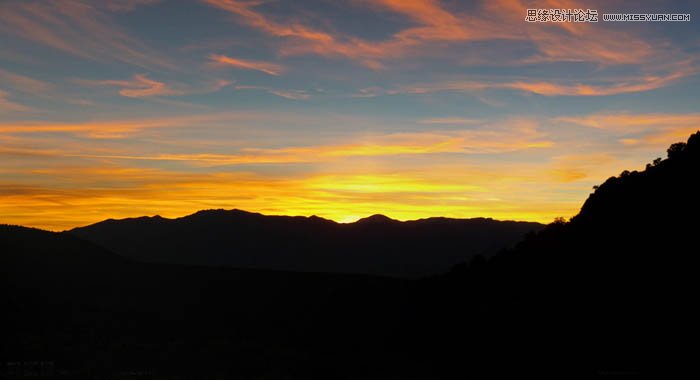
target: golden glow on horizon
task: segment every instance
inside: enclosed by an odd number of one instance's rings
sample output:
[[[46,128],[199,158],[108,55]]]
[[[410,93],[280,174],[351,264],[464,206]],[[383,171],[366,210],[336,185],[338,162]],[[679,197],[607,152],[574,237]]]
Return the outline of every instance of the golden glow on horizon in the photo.
[[[346,223],[378,212],[399,220],[433,217],[484,217],[545,222],[574,215],[594,186],[625,169],[637,170],[700,127],[700,115],[693,107],[700,62],[693,39],[681,38],[692,24],[648,28],[638,23],[526,23],[524,19],[531,0],[484,0],[466,4],[441,0],[354,0],[320,8],[301,2],[230,0],[202,0],[194,2],[138,1],[8,1],[0,1],[0,194],[0,222],[62,230],[107,219],[159,214],[174,218],[208,208],[239,209],[267,214],[315,215]],[[577,9],[590,7],[580,0],[547,0],[547,8]],[[165,14],[188,22],[187,26],[153,32]]]
[[[377,213],[401,220],[440,216],[464,218],[474,217],[549,222],[558,216],[569,217],[576,213],[590,191],[590,187],[623,170],[642,166],[644,162],[634,159],[622,160],[613,152],[601,149],[578,153],[568,152],[540,131],[542,126],[530,119],[506,121],[511,129],[501,130],[493,127],[348,137],[346,144],[267,148],[246,145],[238,154],[182,153],[143,155],[138,147],[122,146],[122,134],[149,133],[156,131],[159,138],[190,123],[213,122],[217,118],[192,116],[181,120],[173,119],[62,124],[48,123],[0,124],[0,154],[6,162],[0,171],[0,222],[58,230],[63,230],[108,219],[158,214],[167,217],[180,217],[203,209],[234,208],[274,215],[315,215],[341,222],[348,222]],[[617,138],[620,149],[642,148],[646,151],[659,152],[700,123],[698,114],[595,114],[578,118],[556,118],[554,122],[610,133]],[[531,155],[541,152],[547,159],[543,162],[494,161],[470,163],[469,154],[505,155],[514,153]],[[299,173],[283,171],[278,174],[243,170],[240,165],[254,164],[282,168],[301,163],[312,166]],[[104,140],[93,135],[102,133],[119,136]],[[80,139],[101,142],[88,147]]]
[[[555,159],[546,171],[536,165],[493,165],[479,170],[455,165],[435,168],[427,172],[375,173],[367,170],[360,174],[324,174],[283,178],[265,177],[244,173],[188,173],[136,168],[102,167],[93,168],[59,167],[52,169],[35,169],[23,174],[29,178],[26,182],[0,180],[0,223],[17,224],[55,230],[63,230],[107,219],[159,214],[166,217],[180,217],[203,209],[220,208],[227,209],[236,208],[265,214],[319,216],[341,222],[347,222],[377,213],[401,220],[440,216],[465,218],[472,217],[549,222],[558,216],[570,217],[576,213],[590,191],[591,183],[600,183],[608,176],[630,167],[607,156],[594,155]],[[3,170],[3,179],[8,177],[12,170]]]
[[[431,173],[432,178],[392,174],[322,175],[299,179],[268,179],[251,175],[170,173],[158,170],[144,170],[132,168],[68,168],[33,172],[34,177],[47,176],[72,184],[73,188],[20,185],[0,183],[0,214],[4,216],[0,222],[57,230],[62,230],[107,219],[159,214],[166,217],[180,217],[202,209],[219,208],[229,209],[234,208],[274,215],[315,215],[346,223],[378,212],[400,220],[416,219],[434,216],[461,217],[492,217],[498,219],[525,220],[547,222],[558,216],[574,214],[579,206],[579,201],[543,199],[524,202],[510,194],[526,178],[491,176],[477,172],[465,173],[452,181],[439,179],[449,177],[443,173]],[[482,177],[482,184],[467,184],[471,177]],[[117,187],[99,186],[103,182],[117,183]]]

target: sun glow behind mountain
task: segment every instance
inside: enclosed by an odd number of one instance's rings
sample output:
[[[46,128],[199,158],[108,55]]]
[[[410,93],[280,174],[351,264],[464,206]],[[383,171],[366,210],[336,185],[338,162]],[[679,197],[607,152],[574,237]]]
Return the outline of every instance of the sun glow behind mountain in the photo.
[[[594,184],[623,169],[640,168],[671,143],[682,140],[700,126],[697,104],[698,75],[696,23],[526,23],[523,18],[535,2],[508,0],[469,3],[427,0],[251,2],[224,0],[192,2],[111,0],[102,2],[68,1],[45,2],[5,1],[0,8],[0,222],[61,230],[110,218],[158,214],[174,218],[207,208],[237,208],[269,214],[316,215],[346,223],[378,212],[402,220],[434,216],[487,217],[545,222],[575,214]],[[681,3],[671,10],[647,3],[632,9],[602,2],[550,2],[546,7],[593,8],[609,13],[617,11],[695,13],[696,5]]]

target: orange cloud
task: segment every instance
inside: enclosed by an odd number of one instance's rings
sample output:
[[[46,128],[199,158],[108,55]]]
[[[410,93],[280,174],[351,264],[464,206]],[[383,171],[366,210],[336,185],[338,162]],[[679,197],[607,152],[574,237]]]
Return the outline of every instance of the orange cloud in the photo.
[[[83,148],[77,149],[48,149],[6,148],[0,149],[0,155],[8,156],[80,158],[143,161],[167,161],[182,162],[192,166],[208,166],[258,164],[321,163],[329,163],[355,157],[379,157],[403,155],[421,155],[447,153],[468,153],[490,154],[511,152],[522,150],[548,148],[553,146],[552,142],[541,137],[534,131],[523,130],[510,132],[476,131],[406,133],[379,135],[359,142],[341,145],[327,145],[275,148],[244,148],[238,153],[224,154],[202,153],[167,153],[152,155],[147,155],[115,151],[110,152],[98,151]],[[104,130],[105,136],[112,136],[109,130]]]
[[[478,119],[469,118],[451,117],[443,117],[441,118],[435,118],[423,119],[418,121],[419,124],[455,125],[475,125],[479,124],[484,123],[484,120]]]
[[[649,129],[654,129],[658,127],[679,127],[700,126],[700,113],[675,114],[667,113],[600,113],[596,114],[573,117],[560,117],[555,119],[556,121],[577,124],[583,126],[617,132],[637,132]]]
[[[439,5],[439,1],[431,0],[380,0],[371,3],[389,9],[395,12],[408,16],[412,19],[426,25],[430,25],[440,27],[458,24],[458,19],[452,14],[444,9]]]
[[[280,37],[298,37],[307,40],[326,42],[333,40],[333,37],[326,33],[312,29],[297,23],[287,24],[278,23],[271,20],[264,16],[260,13],[253,10],[255,6],[261,4],[258,2],[246,2],[235,0],[204,0],[205,3],[237,15],[241,17],[245,22],[254,27],[272,35]]]
[[[416,41],[463,41],[475,38],[478,34],[476,30],[471,30],[470,26],[465,22],[465,18],[460,15],[452,14],[441,6],[439,1],[431,0],[410,0],[406,1],[394,0],[381,0],[370,5],[381,7],[403,15],[420,24],[420,26],[410,27],[399,32],[393,37],[393,45],[399,45],[403,44],[410,45],[415,44]]]
[[[387,39],[380,41],[372,41],[311,28],[296,22],[276,21],[255,9],[260,3],[235,0],[202,0],[207,4],[234,14],[244,23],[267,34],[290,39],[279,48],[282,55],[313,54],[328,57],[346,57],[374,69],[386,68],[385,60],[404,58],[408,55],[425,54],[427,50],[431,56],[439,53],[430,49],[435,42],[455,43],[488,40],[530,41],[537,47],[537,54],[531,57],[510,62],[514,64],[549,61],[579,61],[606,64],[648,64],[655,56],[662,62],[670,55],[681,56],[680,52],[656,48],[638,35],[617,31],[614,38],[608,38],[611,32],[598,24],[574,23],[531,24],[524,21],[527,9],[532,8],[532,4],[516,0],[483,1],[468,13],[450,11],[438,0],[397,0],[355,1],[374,9],[388,11],[405,16],[416,24],[399,31]],[[551,1],[543,3],[538,3],[537,7],[573,9],[578,8],[590,8],[591,4],[575,1]]]
[[[621,166],[613,156],[607,153],[592,152],[585,154],[569,154],[552,157],[552,166],[549,170],[553,177],[559,181],[565,183],[573,182],[591,178],[598,180],[610,175],[611,166]]]
[[[629,148],[635,147],[657,152],[663,152],[671,143],[685,141],[689,135],[700,130],[700,114],[695,113],[681,114],[666,114],[662,113],[642,114],[620,113],[602,113],[577,117],[564,117],[556,118],[555,122],[571,124],[597,129],[612,134],[617,141]]]
[[[63,154],[92,154],[114,156],[111,158],[210,162],[214,164],[305,162],[317,162],[329,159],[356,156],[366,157],[398,155],[449,153],[499,153],[550,147],[554,144],[547,135],[541,132],[537,121],[517,118],[483,123],[477,128],[421,131],[411,132],[346,134],[344,144],[324,144],[308,145],[308,139],[293,139],[293,134],[287,135],[287,146],[271,148],[265,147],[266,138],[263,129],[257,132],[234,152],[223,154],[177,154],[141,155],[128,151],[97,152],[82,148],[72,151],[64,151]],[[31,122],[10,122],[0,123],[0,136],[22,136],[28,139],[37,138],[31,135],[51,133],[56,136],[63,134],[97,139],[104,138],[114,139],[125,138],[149,129],[185,129],[206,125],[213,133],[219,126],[237,134],[237,138],[244,137],[234,128],[238,125],[262,125],[282,119],[302,123],[316,123],[320,120],[287,113],[267,114],[244,112],[207,114],[147,119],[73,122],[69,123],[35,121]],[[370,121],[359,119],[344,120],[321,117],[322,121],[364,123]],[[454,123],[452,119],[434,119],[427,122]],[[277,132],[273,137],[277,142],[280,137]],[[23,147],[39,145],[24,143]],[[195,139],[186,145],[193,147]],[[161,137],[167,131],[158,131]],[[458,123],[464,123],[465,119],[458,119]],[[234,141],[230,140],[228,146]]]
[[[135,74],[130,80],[88,80],[82,79],[76,80],[77,83],[90,86],[113,86],[120,87],[119,94],[126,97],[138,98],[164,96],[177,96],[190,94],[214,92],[233,83],[225,80],[219,80],[200,88],[193,88],[180,84],[174,86],[148,78],[145,74]]]
[[[184,95],[182,91],[174,89],[164,83],[150,79],[142,74],[136,74],[129,80],[80,80],[79,83],[90,85],[95,85],[116,86],[121,87],[119,94],[126,97],[132,97],[136,98],[140,97],[159,96]]]
[[[15,122],[0,122],[0,135],[16,134],[57,133],[65,133],[94,138],[123,138],[140,131],[148,129],[159,128],[189,127],[196,123],[209,122],[220,120],[233,120],[251,117],[245,114],[213,114],[211,115],[198,115],[164,118],[114,120],[100,121],[66,122],[27,121]]]
[[[603,85],[573,84],[574,85],[559,84],[548,82],[518,82],[495,85],[492,87],[499,88],[509,88],[546,96],[605,96],[648,91],[664,87],[675,82],[682,77],[686,76],[686,72],[677,72],[662,76],[647,76],[627,81],[624,80]]]
[[[525,23],[524,19],[528,8],[557,9],[601,9],[606,4],[602,2],[556,0],[533,2],[517,0],[496,0],[483,3],[485,13],[500,15],[500,24],[507,28],[510,34],[520,33],[523,39],[532,41],[537,47],[539,53],[535,56],[527,59],[522,63],[562,61],[594,62],[602,64],[645,64],[659,51],[658,47],[653,46],[644,38],[637,34],[617,30],[613,32],[601,23]],[[615,34],[615,38],[609,38],[611,34]]]
[[[205,3],[236,15],[246,24],[267,34],[277,37],[284,37],[292,40],[292,44],[286,44],[281,51],[282,55],[312,53],[324,56],[342,56],[359,60],[367,66],[377,68],[382,65],[375,59],[368,56],[381,53],[381,47],[374,47],[370,44],[355,38],[350,38],[345,41],[341,41],[335,36],[330,33],[308,27],[296,22],[288,23],[276,22],[254,9],[259,3],[244,2],[236,0],[203,0]],[[372,51],[371,55],[362,51]]]
[[[279,52],[284,55],[315,54],[329,57],[338,56],[353,59],[371,68],[377,69],[383,67],[379,59],[386,55],[394,55],[406,45],[416,45],[412,42],[407,40],[401,43],[398,39],[391,43],[373,43],[356,38],[339,36],[323,31],[311,28],[295,22],[290,23],[276,22],[254,9],[259,4],[232,0],[203,0],[205,3],[237,15],[243,22],[250,26],[273,36],[291,39],[290,43],[285,44]]]
[[[480,154],[504,153],[522,150],[548,148],[553,147],[553,142],[545,138],[531,126],[526,125],[506,131],[485,130],[403,133],[399,133],[364,137],[362,141],[340,145],[326,145],[273,148],[243,148],[239,153],[223,154],[201,153],[166,153],[154,155],[142,155],[130,153],[110,152],[68,151],[64,150],[60,152],[43,150],[4,151],[7,154],[56,155],[66,157],[146,161],[178,161],[197,166],[209,166],[255,164],[320,163],[326,163],[353,157],[375,157],[405,155],[420,155],[445,153]]]
[[[0,123],[0,156],[5,164],[0,167],[0,221],[60,230],[109,218],[159,214],[173,218],[206,208],[239,208],[271,214],[318,215],[340,221],[349,221],[381,211],[401,220],[440,215],[458,217],[489,216],[504,219],[523,219],[547,222],[558,216],[572,216],[592,187],[612,174],[658,156],[655,138],[676,138],[671,134],[698,123],[700,116],[693,114],[604,114],[549,120],[561,124],[548,133],[541,132],[541,121],[518,119],[484,122],[469,129],[350,135],[342,144],[326,143],[266,147],[264,138],[242,142],[229,140],[216,145],[195,139],[182,142],[170,139],[169,130],[157,130],[161,146],[148,150],[120,140],[94,141],[73,140],[61,133],[88,135],[122,135],[152,128],[192,127],[215,122],[229,130],[237,125],[236,121],[259,120],[260,115],[199,115],[163,119],[81,123]],[[565,145],[565,134],[557,134],[575,121],[583,128],[596,128],[605,142],[601,143],[595,138]],[[623,138],[638,139],[637,145],[610,147],[608,142]],[[455,118],[428,119],[430,126],[472,120]],[[301,170],[276,170],[280,164],[300,164]],[[497,159],[481,160],[481,154],[495,154]],[[275,164],[262,170],[250,169],[260,164]],[[282,114],[268,115],[271,121],[284,118]],[[232,167],[208,169],[226,164]],[[658,125],[671,125],[666,130]]]
[[[239,59],[221,55],[212,54],[209,58],[215,65],[226,66],[263,72],[270,75],[277,76],[281,74],[285,68],[281,65],[260,61]]]
[[[602,84],[562,83],[551,81],[514,81],[510,82],[464,81],[457,81],[405,86],[396,90],[388,90],[388,94],[406,93],[419,94],[448,91],[465,92],[476,92],[491,89],[510,89],[545,96],[605,96],[648,91],[664,87],[676,82],[680,79],[694,74],[698,71],[687,62],[682,62],[667,73],[658,75],[644,75],[632,78],[609,79]]]
[[[197,129],[206,127],[209,133],[215,135],[220,132],[226,131],[240,135],[247,131],[255,137],[248,141],[251,145],[262,136],[277,139],[283,136],[286,141],[301,141],[308,142],[308,135],[295,139],[296,134],[289,129],[285,135],[283,130],[276,131],[271,135],[265,130],[265,126],[272,126],[286,123],[322,126],[328,123],[371,123],[371,119],[353,116],[336,115],[331,113],[311,114],[271,110],[259,111],[245,111],[213,112],[182,114],[161,117],[118,119],[90,119],[83,121],[68,122],[39,120],[9,121],[0,120],[0,137],[13,134],[24,135],[34,138],[31,134],[64,134],[94,138],[107,137],[111,138],[122,137],[126,138],[138,133],[150,130],[183,129],[189,128]],[[215,140],[217,144],[231,145],[232,140],[223,141]],[[197,139],[189,139],[188,146],[192,145]]]

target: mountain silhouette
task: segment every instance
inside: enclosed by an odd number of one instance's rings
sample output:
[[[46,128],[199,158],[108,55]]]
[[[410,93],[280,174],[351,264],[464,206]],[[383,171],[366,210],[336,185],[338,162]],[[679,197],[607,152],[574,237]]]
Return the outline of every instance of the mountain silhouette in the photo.
[[[182,218],[168,219],[158,216],[104,221],[85,227],[73,229],[69,233],[93,242],[127,258],[147,262],[153,262],[313,272],[357,273],[380,275],[415,277],[444,273],[454,265],[478,254],[488,256],[521,240],[526,233],[539,230],[544,226],[537,223],[501,221],[483,218],[465,219],[431,218],[405,222],[394,220],[382,215],[374,215],[345,225],[318,217],[269,216],[237,210],[204,210]]]
[[[381,214],[375,214],[368,217],[359,219],[355,223],[359,225],[372,224],[387,224],[395,223],[399,222],[386,216]]]
[[[57,266],[77,268],[84,265],[90,268],[103,265],[112,265],[129,261],[95,244],[68,234],[53,233],[39,229],[8,225],[0,225],[0,247],[3,253],[0,257],[6,269],[8,265],[25,265],[29,267],[44,266],[51,269]]]
[[[667,160],[656,159],[642,171],[625,171],[597,186],[576,215],[569,222],[559,221],[488,260],[476,260],[467,265],[456,266],[452,272],[441,279],[440,292],[446,305],[452,297],[467,297],[470,301],[449,309],[453,315],[464,316],[476,307],[489,310],[488,321],[500,320],[492,311],[518,317],[517,326],[527,326],[527,330],[501,327],[498,335],[519,342],[539,342],[536,346],[529,343],[515,344],[516,349],[531,350],[526,365],[557,370],[576,368],[585,369],[588,375],[675,374],[697,372],[689,353],[680,342],[696,326],[697,315],[691,302],[697,295],[697,218],[700,213],[700,132],[692,135],[687,142],[674,144],[669,148]]]
[[[693,336],[698,321],[694,303],[697,297],[697,222],[700,188],[700,132],[669,149],[667,160],[656,160],[643,171],[624,172],[607,180],[590,195],[577,215],[567,222],[560,220],[487,258],[478,254],[441,275],[412,279],[324,273],[309,273],[152,263],[129,259],[71,233],[56,233],[11,226],[0,226],[0,269],[5,323],[0,324],[0,376],[11,378],[34,373],[38,361],[55,363],[55,376],[67,378],[118,378],[140,374],[142,378],[388,379],[449,379],[529,376],[567,378],[647,375],[656,378],[674,378],[697,373]],[[211,210],[174,220],[157,217],[104,222],[95,226],[130,225],[134,238],[155,226],[168,231],[179,222],[205,230],[221,225],[254,226],[260,231],[280,231],[271,227],[299,228],[285,238],[305,232],[354,231],[362,236],[375,230],[372,242],[413,234],[412,229],[393,236],[388,228],[427,228],[461,231],[452,220],[439,218],[406,223],[377,215],[347,226],[316,218],[269,217],[237,211]]]

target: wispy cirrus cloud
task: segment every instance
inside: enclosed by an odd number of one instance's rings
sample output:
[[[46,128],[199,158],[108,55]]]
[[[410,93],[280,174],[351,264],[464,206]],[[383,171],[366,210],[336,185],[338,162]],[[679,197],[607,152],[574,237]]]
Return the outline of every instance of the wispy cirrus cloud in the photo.
[[[278,89],[267,86],[241,85],[235,85],[234,88],[238,90],[257,90],[262,91],[284,98],[294,100],[308,100],[311,96],[307,91],[303,90],[288,90]]]
[[[307,100],[312,96],[303,90],[286,90],[268,89],[268,91],[274,95],[288,99],[295,100]]]
[[[11,89],[14,94],[18,93],[23,94],[27,97],[30,104],[33,100],[40,99],[43,101],[57,102],[74,105],[93,105],[94,103],[85,99],[69,95],[63,92],[60,85],[13,72],[0,67],[0,86]],[[17,110],[30,111],[36,111],[36,108],[15,103],[13,108]],[[5,100],[7,105],[7,93],[5,93],[6,98]]]
[[[614,112],[612,113],[599,113],[574,117],[559,117],[554,119],[557,123],[571,124],[599,130],[611,135],[620,143],[629,148],[642,148],[650,150],[662,151],[669,145],[676,142],[685,141],[689,135],[700,130],[700,113],[644,113]]]
[[[531,62],[561,61],[566,62],[577,61],[607,64],[643,64],[659,51],[642,38],[626,32],[615,32],[616,38],[607,38],[610,32],[599,25],[588,25],[584,23],[553,23],[549,25],[534,25],[523,22],[527,9],[533,6],[528,2],[515,0],[480,1],[467,11],[458,9],[448,9],[445,3],[435,0],[386,0],[353,2],[370,9],[386,11],[403,16],[413,24],[382,40],[369,40],[308,26],[299,22],[275,19],[259,10],[261,3],[236,0],[203,0],[205,3],[233,14],[243,23],[266,34],[287,39],[278,49],[281,55],[313,54],[328,57],[345,57],[375,69],[385,68],[386,61],[424,54],[426,47],[431,55],[441,53],[430,48],[433,43],[460,43],[491,40],[530,41],[536,49],[530,58],[515,60],[512,64]],[[550,1],[537,5],[550,8],[591,8],[591,4],[575,1]]]
[[[320,214],[340,221],[378,207],[397,218],[417,218],[427,214],[442,215],[447,203],[455,216],[486,214],[496,217],[515,215],[535,220],[548,220],[571,207],[555,203],[536,202],[523,206],[515,199],[503,202],[510,190],[522,181],[531,181],[535,171],[515,170],[506,162],[496,170],[454,161],[455,157],[472,153],[498,155],[510,152],[550,149],[553,143],[532,121],[507,120],[474,130],[431,130],[390,133],[350,133],[341,141],[330,141],[313,144],[288,143],[282,147],[277,140],[255,139],[236,147],[232,140],[220,145],[198,145],[196,139],[186,141],[170,140],[168,144],[145,150],[117,137],[154,129],[160,145],[170,132],[183,128],[199,129],[216,121],[230,130],[236,115],[202,115],[170,119],[72,123],[0,124],[0,138],[11,137],[0,149],[0,157],[13,164],[5,165],[0,185],[0,213],[18,215],[16,223],[60,229],[111,217],[150,213],[175,216],[210,207],[237,207],[264,212],[284,214]],[[249,170],[249,165],[274,167],[303,167],[309,169],[301,172],[283,170],[277,175]],[[385,164],[397,160],[410,162],[407,168],[396,168]],[[428,158],[441,156],[445,166],[441,167]],[[84,144],[85,138],[111,138]],[[261,115],[239,115],[240,119],[257,118]],[[422,169],[417,162],[430,163]],[[541,178],[549,182],[549,175],[543,174]],[[280,119],[280,115],[271,115],[270,119]],[[172,189],[163,195],[162,188]]]
[[[36,95],[43,95],[53,89],[53,86],[46,82],[27,76],[19,74],[0,68],[0,84],[10,86],[16,90],[25,93]]]
[[[237,126],[246,125],[261,127],[278,123],[282,120],[299,124],[319,124],[329,119],[332,115],[322,117],[279,111],[256,111],[237,111],[193,113],[147,117],[119,118],[89,117],[85,120],[71,121],[26,120],[14,121],[0,120],[0,137],[10,135],[55,134],[64,134],[92,138],[126,138],[131,137],[135,134],[152,130],[199,128],[206,125],[208,133],[214,133],[219,129],[235,132],[241,131]],[[344,117],[338,117],[335,122],[342,122]],[[255,131],[259,128],[247,128],[247,130]],[[195,142],[191,140],[186,143],[190,145]],[[231,144],[231,141],[226,141],[225,144]],[[353,116],[348,120],[356,120]]]
[[[692,87],[698,79],[697,40],[685,36],[693,24],[525,23],[526,8],[620,8],[614,2],[483,0],[464,2],[448,0],[356,0],[310,7],[308,2],[241,0],[207,0],[208,5],[167,1],[150,10],[151,0],[0,1],[0,59],[0,177],[0,215],[15,223],[64,228],[108,218],[156,213],[177,216],[209,207],[237,207],[269,213],[320,215],[342,220],[379,211],[401,218],[451,215],[459,217],[482,216],[547,221],[556,216],[571,216],[595,184],[624,169],[638,167],[664,152],[669,143],[686,139],[700,124],[699,115],[661,112],[692,112]],[[154,29],[163,22],[160,10],[188,24]],[[629,95],[673,86],[658,97]],[[199,97],[190,105],[188,95],[209,93],[228,86],[230,90]],[[391,94],[427,95],[370,99]],[[615,95],[615,99],[589,99]],[[158,53],[169,52],[175,60]]]
[[[662,126],[675,127],[694,126],[700,126],[700,113],[644,113],[616,112],[614,113],[599,113],[587,115],[571,117],[559,117],[554,120],[608,131],[619,132],[632,132]]]
[[[285,70],[284,66],[278,64],[255,60],[248,60],[230,57],[222,55],[213,54],[209,56],[211,65],[222,67],[231,67],[241,69],[259,71],[270,75],[277,76],[281,74]]]
[[[580,117],[561,117],[556,120],[565,121],[585,126],[611,131],[627,132],[642,129],[651,128],[664,125],[670,127],[694,125],[700,125],[700,113],[634,113],[627,111],[619,112],[596,113]]]
[[[196,115],[171,117],[133,119],[120,119],[68,122],[27,121],[7,122],[0,122],[0,135],[26,135],[47,133],[60,134],[68,134],[98,139],[103,138],[126,138],[134,134],[145,130],[152,129],[187,127],[197,123],[212,122],[218,120],[236,120],[236,115],[220,115]]]
[[[504,33],[517,40],[530,41],[536,46],[537,51],[521,63],[546,62],[592,62],[605,65],[616,64],[644,64],[659,54],[659,45],[655,46],[639,34],[620,30],[611,31],[601,23],[526,23],[524,19],[528,8],[557,9],[605,9],[610,3],[603,1],[549,0],[535,2],[526,0],[495,0],[482,2],[481,13],[486,15],[489,23],[495,24],[504,29]],[[612,32],[616,38],[609,38]]]
[[[419,25],[406,28],[395,34],[387,45],[396,47],[415,45],[422,41],[461,41],[480,38],[481,33],[486,32],[482,30],[472,29],[464,16],[450,11],[443,7],[438,0],[380,0],[366,3],[368,7],[382,8],[407,17]],[[488,29],[490,33],[495,33],[495,30]]]
[[[98,5],[107,9],[114,12],[130,12],[141,6],[149,6],[157,4],[161,2],[161,0],[101,0]]]
[[[6,92],[0,89],[0,110],[8,112],[25,112],[32,111],[34,108],[19,103],[14,101],[10,100],[10,95]]]
[[[276,22],[255,10],[255,7],[261,4],[261,2],[251,2],[235,0],[204,0],[204,2],[210,5],[240,16],[247,24],[272,35],[280,37],[297,37],[305,40],[326,41],[332,41],[333,37],[329,34],[303,25],[299,23],[292,23]]]
[[[547,171],[556,179],[564,183],[569,183],[582,180],[593,177],[604,178],[611,173],[607,173],[611,164],[617,161],[615,157],[609,153],[601,152],[590,152],[586,154],[572,154],[558,155],[551,158],[551,164]]]
[[[410,48],[414,48],[424,41],[444,38],[455,40],[466,38],[465,29],[456,25],[457,18],[441,9],[435,1],[407,1],[403,6],[409,6],[408,13],[419,11],[432,13],[432,17],[421,13],[421,17],[415,17],[420,22],[430,22],[422,28],[410,29],[400,32],[387,41],[369,41],[359,38],[331,32],[307,26],[299,22],[277,21],[255,9],[260,3],[235,0],[202,0],[207,4],[236,15],[243,23],[268,35],[287,39],[286,43],[282,44],[279,49],[280,55],[289,55],[312,54],[327,57],[342,57],[351,59],[373,69],[384,68],[383,59],[400,57]],[[400,12],[405,9],[397,3],[388,1],[384,4]]]
[[[102,159],[146,161],[169,161],[186,163],[199,166],[241,165],[250,164],[326,163],[361,157],[418,156],[450,153],[459,154],[497,154],[536,149],[551,148],[555,143],[539,130],[535,120],[504,120],[509,126],[508,130],[491,125],[483,128],[463,130],[427,131],[376,134],[359,136],[349,135],[347,143],[281,147],[247,146],[230,153],[213,153],[203,152],[187,153],[178,152],[143,155],[130,150],[112,150],[108,152],[83,148],[78,150],[66,146],[60,149],[46,147],[42,149],[15,147],[8,147],[0,152],[5,155],[21,155],[74,157]],[[134,122],[33,125],[0,125],[0,133],[64,132],[85,134],[89,137],[102,136],[113,138],[119,134],[150,128],[166,128],[191,124],[194,120],[186,122],[177,119]]]
[[[245,24],[266,34],[277,37],[284,38],[288,40],[280,49],[281,55],[313,54],[330,57],[344,57],[356,60],[369,67],[379,68],[383,66],[377,58],[383,52],[381,47],[353,37],[341,37],[325,31],[307,26],[297,22],[276,21],[255,9],[261,3],[232,0],[202,0],[206,3],[235,15]]]
[[[417,121],[418,124],[441,125],[476,125],[485,122],[481,119],[470,118],[454,117],[440,117],[438,118],[432,118],[422,119]]]
[[[522,80],[502,81],[502,79],[482,80],[462,80],[456,79],[452,81],[435,82],[423,84],[406,85],[396,89],[384,91],[388,94],[423,94],[439,92],[477,92],[492,89],[506,89],[545,96],[606,96],[642,92],[658,89],[677,82],[681,79],[699,73],[693,61],[683,61],[673,65],[665,71],[652,74],[641,74],[637,76],[602,78],[592,83],[573,82],[565,79],[535,80]]]
[[[93,2],[75,0],[73,1],[53,1],[49,2],[33,1],[7,1],[0,4],[0,31],[7,36],[15,36],[34,43],[46,46],[83,58],[97,61],[126,63],[145,68],[153,68],[174,70],[176,65],[113,23],[108,15]]]
[[[80,80],[77,82],[86,85],[120,87],[118,92],[121,96],[138,98],[140,97],[161,96],[183,95],[185,92],[173,88],[169,85],[149,78],[142,74],[136,74],[131,79],[125,80]]]
[[[79,79],[74,82],[88,86],[100,86],[115,87],[119,88],[118,93],[124,97],[139,98],[165,96],[177,96],[202,93],[215,92],[233,83],[233,82],[225,80],[217,80],[204,86],[194,87],[181,84],[172,85],[152,79],[143,74],[135,74],[132,78],[124,80],[95,80]]]
[[[592,63],[604,67],[628,65],[630,74],[627,78],[616,75],[582,75],[576,80],[540,80],[502,77],[495,80],[456,79],[421,85],[404,85],[399,89],[385,91],[375,88],[366,88],[354,93],[351,97],[373,97],[388,93],[407,93],[422,94],[445,91],[477,92],[488,89],[503,89],[546,96],[605,96],[650,91],[676,83],[681,79],[699,73],[694,57],[658,39],[655,43],[638,33],[615,30],[599,23],[566,23],[532,24],[524,21],[527,9],[533,7],[532,2],[517,0],[482,1],[472,5],[468,12],[457,4],[433,0],[399,0],[359,1],[352,2],[366,8],[404,16],[411,24],[383,39],[369,40],[341,33],[329,28],[311,27],[314,23],[301,23],[298,18],[275,17],[262,11],[261,3],[236,0],[202,0],[207,4],[235,15],[240,22],[265,34],[284,40],[277,48],[280,56],[299,55],[316,55],[324,57],[350,59],[374,70],[393,69],[406,58],[433,57],[447,54],[455,60],[455,50],[444,48],[451,45],[459,46],[467,55],[476,53],[466,44],[483,41],[497,46],[505,41],[531,44],[530,55],[523,57],[500,57],[499,64],[514,66],[541,64],[583,62]],[[537,6],[565,9],[590,8],[597,4],[565,0],[550,0]],[[461,59],[466,66],[471,61],[483,64],[492,60]],[[609,38],[612,32],[616,38]]]
[[[519,125],[508,130],[488,129],[467,130],[394,133],[365,137],[356,142],[342,145],[333,145],[309,147],[295,147],[272,149],[257,148],[244,150],[249,153],[260,154],[264,157],[286,156],[299,157],[305,161],[312,160],[325,160],[334,158],[386,156],[399,155],[421,155],[447,153],[477,154],[490,154],[510,152],[522,150],[549,148],[555,144],[543,134],[537,130],[536,126],[527,121],[518,121]]]

